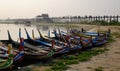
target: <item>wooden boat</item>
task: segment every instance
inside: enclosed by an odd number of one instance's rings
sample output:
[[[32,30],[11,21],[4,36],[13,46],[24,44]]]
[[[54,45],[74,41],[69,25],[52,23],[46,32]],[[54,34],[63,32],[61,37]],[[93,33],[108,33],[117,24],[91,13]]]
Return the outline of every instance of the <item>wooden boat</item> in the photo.
[[[41,59],[50,57],[54,54],[54,50],[52,48],[49,50],[44,50],[40,48],[38,48],[35,46],[31,44],[29,44],[23,41],[25,40],[22,38],[21,39],[21,35],[19,35],[20,37],[20,44],[19,42],[15,42],[14,39],[13,41],[10,35],[9,30],[8,31],[9,42],[12,42],[13,44],[20,45],[23,47],[24,47],[23,53],[24,57],[24,59],[29,59],[30,60],[37,59]],[[32,41],[31,42],[32,44]],[[18,48],[17,47],[17,49],[18,49]]]
[[[24,41],[27,42],[29,44],[36,45],[34,46],[38,45],[39,47],[38,48],[43,48],[41,49],[46,50],[45,46],[49,47],[47,49],[49,50],[50,47],[54,47],[55,54],[60,54],[67,53],[69,51],[67,47],[65,46],[61,47],[54,45],[53,44],[52,46],[51,41],[45,42],[47,41],[41,38],[39,39],[34,40],[36,39],[33,40],[29,35],[26,29],[25,30],[27,36],[27,40]],[[52,39],[53,43],[54,44],[55,44],[55,41],[53,40]],[[59,45],[64,45],[62,43]],[[33,43],[30,43],[31,42]],[[41,46],[42,46],[43,47],[41,47]]]
[[[67,45],[67,43],[65,44],[65,42],[60,42],[60,41],[58,41],[59,43],[54,45],[54,49],[55,49],[55,54],[62,54],[62,53],[66,53],[72,51],[73,50],[81,49],[81,45],[73,45],[73,44],[70,44],[70,46]],[[50,44],[50,42],[49,42],[51,39],[50,40],[49,39],[44,39],[39,30],[39,33],[42,38],[36,39],[36,40],[33,40],[33,39],[32,40],[28,33],[27,30],[25,29],[27,37],[29,39],[29,41],[31,40],[31,41],[33,41],[38,44],[37,45],[40,45],[41,44],[41,45],[45,45],[45,46],[51,47],[52,45]],[[56,43],[54,42],[54,43]],[[48,40],[49,40],[49,41]],[[55,40],[56,41],[56,40]]]
[[[20,51],[13,49],[13,59],[14,63],[16,63],[22,60],[23,56],[23,52],[21,51]],[[4,58],[3,59],[10,57],[9,56],[8,52],[7,54],[8,48],[5,48],[8,46],[3,45],[5,46],[0,46],[0,58]]]
[[[94,36],[94,37],[99,36],[105,36],[109,37],[111,32],[111,30],[109,28],[108,31],[104,32],[100,31],[102,32],[99,31],[97,32],[93,32],[81,31],[81,32],[77,30],[74,29],[73,31],[72,28],[69,32],[69,33],[80,36],[81,35]]]
[[[1,45],[0,46],[0,58],[8,58],[8,52],[7,54],[8,49],[5,47]]]
[[[53,34],[56,36],[53,38],[60,39],[62,38],[60,37],[65,37],[63,38],[68,39],[69,38],[71,43],[78,45],[81,44],[81,45],[83,49],[86,48],[93,46],[92,45],[91,41],[92,41],[91,37],[80,36],[72,35],[66,33],[62,31],[58,30],[59,32],[58,34],[55,29],[53,32]]]
[[[0,59],[0,71],[5,71],[5,70],[10,68],[12,66],[13,62],[13,52],[11,44],[8,44],[8,56],[10,56],[6,59]]]
[[[106,43],[109,38],[110,34],[110,29],[108,32],[104,33],[90,32],[81,32],[81,33],[78,31],[74,31],[76,32],[72,31],[72,35],[81,36],[85,37],[89,37],[93,40],[91,42],[93,46],[98,46]],[[65,36],[67,33],[66,33],[62,31],[62,34],[63,32]]]

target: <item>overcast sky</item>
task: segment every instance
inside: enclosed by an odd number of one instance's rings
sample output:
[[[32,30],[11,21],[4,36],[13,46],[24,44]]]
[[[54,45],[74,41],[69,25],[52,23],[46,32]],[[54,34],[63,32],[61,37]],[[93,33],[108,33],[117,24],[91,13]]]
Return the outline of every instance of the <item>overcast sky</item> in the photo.
[[[0,19],[4,19],[9,17],[10,18],[32,18],[43,13],[48,13],[51,17],[64,16],[73,16],[78,15],[82,16],[87,15],[120,15],[120,0],[0,0]]]

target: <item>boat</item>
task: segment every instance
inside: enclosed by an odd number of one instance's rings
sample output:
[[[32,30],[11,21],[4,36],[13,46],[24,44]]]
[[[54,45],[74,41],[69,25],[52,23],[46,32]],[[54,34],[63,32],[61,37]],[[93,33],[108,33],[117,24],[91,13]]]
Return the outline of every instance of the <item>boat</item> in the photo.
[[[22,61],[23,57],[23,52],[18,50],[16,50],[12,48],[13,50],[13,61],[14,63],[18,63],[18,62]],[[9,57],[9,54],[6,52],[8,52],[8,48],[5,48],[8,46],[0,46],[0,58],[1,58],[5,59]],[[11,46],[12,46],[12,45],[11,44]]]
[[[23,52],[18,50],[13,49],[13,59],[14,63],[16,63],[22,60],[23,56]],[[7,46],[0,46],[0,58],[3,58],[4,59],[9,57],[9,54],[7,52],[8,50]]]
[[[24,47],[24,49],[22,51],[22,52],[24,56],[23,60],[24,59],[33,60],[39,60],[45,58],[51,57],[54,53],[54,50],[52,48],[48,50],[46,50],[48,49],[44,50],[40,48],[37,48],[37,47],[31,44],[26,43],[25,40],[27,39],[23,39],[20,34],[22,33],[19,33],[20,40],[19,38],[20,42],[17,42],[13,40],[12,39],[10,35],[9,29],[8,32],[9,42],[13,42],[12,43],[20,46],[21,44],[22,48]],[[19,50],[18,47],[17,50]],[[31,40],[31,42],[32,42],[32,41]]]
[[[56,36],[53,38],[58,39],[62,40],[61,39],[61,37],[65,39],[65,40],[69,38],[70,39],[70,43],[78,45],[81,44],[82,48],[82,49],[90,47],[92,47],[92,43],[91,42],[92,40],[90,36],[89,37],[87,36],[78,36],[69,34],[65,32],[61,31],[58,29],[59,33],[58,34],[55,28],[52,33]]]
[[[33,40],[29,35],[26,29],[25,30],[27,36],[27,40],[24,41],[28,43],[28,44],[32,44],[32,45],[36,46],[40,46],[37,48],[42,48],[44,50],[48,49],[48,51],[50,47],[53,47],[55,52],[55,54],[60,54],[67,53],[69,51],[69,47],[68,49],[65,45],[64,47],[64,44],[61,43],[60,45],[63,47],[60,47],[55,45],[55,41],[53,39],[52,42],[54,45],[51,44],[51,41],[45,42],[47,41],[41,38],[34,40],[36,39]],[[48,48],[46,48],[47,45]],[[41,35],[41,34],[40,33],[40,35]],[[31,42],[32,42],[33,43],[31,43]]]
[[[75,30],[75,32],[73,31],[71,32],[70,30],[70,34],[81,37],[85,37],[89,38],[89,39],[85,41],[90,41],[92,44],[92,46],[97,46],[102,45],[106,43],[107,43],[107,41],[109,38],[110,34],[110,30],[108,30],[108,32],[101,33],[93,32],[80,32]],[[66,35],[68,34],[62,31],[63,34]],[[90,38],[91,40],[92,41],[89,40]],[[84,40],[83,39],[83,41],[84,41]]]
[[[57,44],[55,44],[56,42],[55,41],[57,41],[57,40],[54,41],[55,46],[54,44],[55,54],[63,54],[63,53],[67,53],[74,50],[77,50],[77,49],[79,50],[79,49],[81,49],[81,45],[79,44],[79,45],[74,45],[74,44],[71,44],[67,41],[65,42],[58,41],[58,43]],[[40,33],[40,30],[39,33],[42,38],[36,39],[33,40],[29,35],[26,29],[25,29],[26,35],[27,35],[27,40],[31,41],[30,40],[36,43],[36,45],[40,45],[40,44],[45,46],[51,47],[52,45],[50,44],[50,40],[52,40],[51,38],[49,41],[48,39],[43,38],[42,34]],[[54,40],[54,39],[53,40]],[[48,41],[47,41],[48,40]]]
[[[111,30],[109,28],[108,31],[103,32],[101,31],[96,32],[84,31],[79,31],[75,29],[73,30],[72,28],[69,32],[69,33],[79,36],[84,35],[97,37],[95,36],[105,36],[105,34],[108,38],[110,36]],[[62,32],[64,33],[63,30]]]
[[[11,69],[12,68],[13,60],[13,54],[12,45],[10,44],[8,44],[8,57],[9,58],[5,59],[0,58],[0,71],[5,71],[7,69]]]

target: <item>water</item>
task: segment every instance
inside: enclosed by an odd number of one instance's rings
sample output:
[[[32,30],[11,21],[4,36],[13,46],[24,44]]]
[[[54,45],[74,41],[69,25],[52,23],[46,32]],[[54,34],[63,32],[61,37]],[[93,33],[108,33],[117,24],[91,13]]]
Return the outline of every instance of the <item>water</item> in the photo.
[[[21,28],[21,34],[23,38],[27,38],[26,35],[26,34],[24,29],[25,27],[32,38],[32,30],[34,30],[35,37],[38,38],[39,38],[39,34],[37,30],[37,29],[41,29],[40,30],[43,35],[48,35],[48,31],[50,28],[51,33],[54,28],[59,28],[56,26],[48,26],[34,25],[29,26],[18,24],[20,25],[12,24],[0,24],[0,40],[7,40],[8,39],[8,35],[7,30],[9,30],[12,38],[13,40],[17,41],[19,37],[19,28]],[[66,31],[66,28],[62,27],[58,27],[63,31]],[[54,36],[52,33],[49,35]]]

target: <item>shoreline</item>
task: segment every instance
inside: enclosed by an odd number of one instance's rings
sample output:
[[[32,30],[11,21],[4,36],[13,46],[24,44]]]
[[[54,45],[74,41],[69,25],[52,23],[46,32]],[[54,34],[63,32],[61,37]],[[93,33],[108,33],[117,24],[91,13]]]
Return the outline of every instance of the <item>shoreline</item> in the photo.
[[[118,70],[119,71],[120,69],[117,67],[118,66],[120,66],[120,64],[119,65],[118,63],[120,63],[120,58],[119,59],[120,55],[119,57],[120,51],[119,47],[118,49],[120,42],[120,38],[119,40],[120,36],[120,31],[119,33],[120,29],[120,26],[102,26],[94,25],[78,24],[70,24],[71,26],[70,28],[75,28],[73,27],[72,26],[77,26],[79,30],[80,29],[83,28],[87,30],[93,29],[92,30],[94,31],[98,29],[99,28],[101,30],[108,30],[108,28],[111,29],[112,33],[112,35],[116,41],[107,45],[108,46],[104,46],[106,47],[110,50],[105,52],[105,53],[95,56],[92,57],[89,61],[81,62],[78,64],[68,65],[70,68],[65,71],[82,71],[80,70],[85,71],[96,71],[98,69],[102,69],[104,71],[113,71],[111,70],[116,71]],[[47,71],[45,70],[50,68],[42,65],[39,65],[39,63],[37,64],[31,64],[27,66],[28,67],[23,67],[23,70],[22,69],[20,70],[12,70],[14,71],[24,71],[24,68],[26,69],[26,68],[30,71],[32,70],[30,69],[33,68],[35,69],[31,71],[40,71],[41,71],[42,68],[42,71],[43,71]],[[67,25],[65,24],[57,24],[57,26],[61,26],[61,27],[63,26],[66,27],[64,26],[68,27],[68,23]],[[52,24],[42,24],[41,25],[49,26]],[[114,62],[113,64],[111,63]],[[52,25],[54,25],[53,23]],[[116,67],[116,63],[117,65]],[[110,58],[112,59],[109,59]]]

